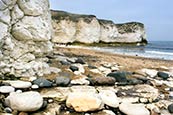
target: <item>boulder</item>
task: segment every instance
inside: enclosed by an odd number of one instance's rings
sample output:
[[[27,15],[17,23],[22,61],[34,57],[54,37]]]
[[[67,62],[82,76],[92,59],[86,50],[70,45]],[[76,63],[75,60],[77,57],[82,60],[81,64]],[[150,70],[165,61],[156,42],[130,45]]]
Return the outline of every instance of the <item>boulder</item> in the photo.
[[[26,111],[30,112],[35,111],[41,108],[41,107],[43,103],[43,99],[39,93],[38,92],[28,91],[30,92],[18,93],[10,93],[10,94],[5,100],[5,101],[8,105],[10,107],[14,110],[22,111]]]
[[[118,82],[127,82],[127,77],[132,74],[128,72],[113,72],[111,73],[110,73],[106,76],[111,77],[112,77]]]
[[[66,102],[66,106],[70,108],[72,108],[76,111],[79,112],[83,112],[94,111],[102,109],[103,105],[102,101],[99,96],[98,94],[90,93],[79,92],[76,92],[69,94],[67,99]]]
[[[170,104],[168,107],[168,111],[171,113],[173,113],[173,104]]]
[[[97,77],[93,78],[89,79],[89,80],[92,86],[93,85],[102,85],[100,86],[105,85],[115,85],[116,80],[114,78],[110,77]]]

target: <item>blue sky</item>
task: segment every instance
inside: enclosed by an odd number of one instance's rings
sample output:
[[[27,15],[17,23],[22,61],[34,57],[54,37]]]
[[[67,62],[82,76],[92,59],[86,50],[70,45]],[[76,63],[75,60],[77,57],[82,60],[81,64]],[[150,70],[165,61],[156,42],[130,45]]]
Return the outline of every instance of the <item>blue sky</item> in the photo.
[[[67,11],[72,13],[87,14],[92,14],[97,16],[98,18],[103,19],[113,20],[116,23],[122,23],[126,22],[135,21],[144,23],[147,31],[147,39],[151,41],[156,41],[160,40],[165,41],[173,41],[173,0],[49,0],[51,9],[62,10]]]

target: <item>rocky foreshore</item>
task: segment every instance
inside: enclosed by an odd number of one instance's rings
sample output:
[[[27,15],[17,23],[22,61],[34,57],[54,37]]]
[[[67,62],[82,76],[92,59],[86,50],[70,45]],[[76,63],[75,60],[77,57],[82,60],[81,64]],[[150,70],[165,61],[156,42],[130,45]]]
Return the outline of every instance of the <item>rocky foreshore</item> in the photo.
[[[0,88],[0,114],[3,115],[173,115],[173,69],[171,61],[167,62],[159,60],[155,62],[153,60],[140,58],[136,59],[132,57],[142,67],[138,66],[133,68],[130,67],[135,65],[128,65],[128,62],[127,62],[121,63],[120,57],[125,60],[122,56],[119,57],[114,55],[102,54],[103,57],[108,58],[116,58],[113,60],[106,61],[100,57],[98,52],[90,51],[82,49],[65,49],[58,48],[53,55],[46,56],[49,58],[48,64],[49,62],[50,67],[58,68],[60,72],[45,75],[42,77],[21,77],[21,78],[11,75],[1,77]],[[161,66],[155,66],[155,63],[159,63],[160,61]],[[130,61],[130,56],[125,58]],[[144,60],[145,64],[141,61],[138,60]],[[80,52],[76,53],[75,54],[76,50]],[[127,63],[127,65],[123,64]]]

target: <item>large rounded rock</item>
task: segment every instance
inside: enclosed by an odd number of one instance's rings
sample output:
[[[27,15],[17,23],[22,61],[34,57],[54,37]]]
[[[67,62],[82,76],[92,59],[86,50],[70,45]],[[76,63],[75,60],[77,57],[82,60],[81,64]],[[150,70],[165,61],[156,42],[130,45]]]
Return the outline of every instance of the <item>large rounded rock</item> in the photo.
[[[40,109],[43,103],[43,99],[39,93],[37,92],[30,91],[30,92],[19,93],[15,93],[15,92],[10,94],[5,100],[6,104],[12,108],[13,110],[24,111],[29,111],[29,112],[38,110],[39,109]]]
[[[149,109],[148,111],[143,104],[135,104],[127,103],[123,103],[121,104],[120,104],[119,108],[121,112],[122,112],[127,115],[150,115]]]
[[[119,100],[116,95],[115,92],[107,90],[102,90],[99,94],[104,104],[105,104],[111,107],[116,108],[119,106]]]
[[[72,107],[75,111],[80,112],[84,112],[91,111],[100,110],[102,108],[103,104],[101,99],[100,99],[98,94],[91,93],[75,92],[76,93],[71,93],[69,94],[67,99],[66,102],[66,106],[70,108]]]

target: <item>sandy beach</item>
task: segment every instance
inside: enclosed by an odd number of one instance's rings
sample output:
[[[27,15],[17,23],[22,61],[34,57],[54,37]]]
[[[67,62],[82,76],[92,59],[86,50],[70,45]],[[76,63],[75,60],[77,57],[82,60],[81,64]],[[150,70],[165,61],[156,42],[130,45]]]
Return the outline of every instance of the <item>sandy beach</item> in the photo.
[[[86,61],[95,65],[99,65],[98,64],[103,62],[116,63],[123,67],[120,69],[128,71],[132,71],[144,68],[155,69],[159,70],[160,69],[166,69],[163,67],[171,67],[173,66],[173,62],[172,60],[168,60],[154,59],[141,57],[135,56],[130,56],[118,54],[115,54],[111,53],[92,50],[87,49],[83,48],[77,48],[61,47],[57,47],[56,50],[66,54],[67,55],[73,57],[73,56],[78,57],[83,57]]]

